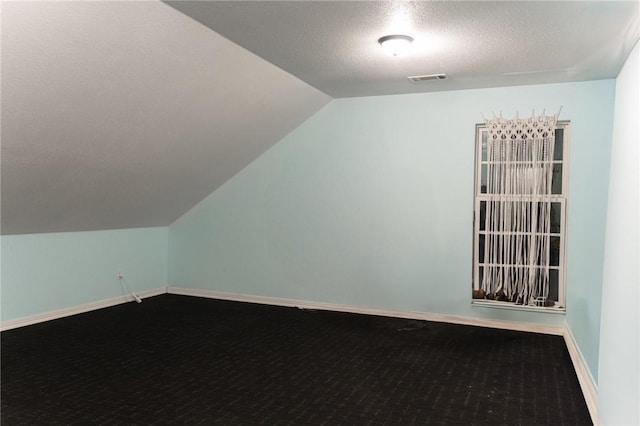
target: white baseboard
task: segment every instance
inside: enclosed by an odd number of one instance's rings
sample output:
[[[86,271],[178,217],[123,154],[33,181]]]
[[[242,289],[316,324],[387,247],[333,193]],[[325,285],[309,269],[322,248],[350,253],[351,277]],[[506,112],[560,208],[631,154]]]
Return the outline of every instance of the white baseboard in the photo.
[[[194,296],[225,300],[293,307],[304,309],[314,309],[393,317],[478,326],[556,335],[564,335],[564,327],[485,319],[453,315],[389,310],[348,305],[319,302],[282,298],[242,294],[169,286],[166,292],[172,294]]]
[[[124,303],[130,302],[135,300],[131,295],[125,295],[88,303],[56,310],[11,320],[0,323],[0,331],[3,331],[34,324],[60,318],[91,311]],[[166,293],[166,287],[159,288],[136,292],[137,295],[142,299]]]
[[[363,314],[469,325],[510,330],[540,333],[563,336],[565,341],[594,425],[598,425],[597,406],[597,388],[581,353],[569,328],[565,325],[564,327],[475,318],[454,315],[399,311],[329,303],[224,292],[170,286],[137,292],[138,296],[142,299],[166,293],[234,301],[311,309]],[[7,321],[0,323],[0,331],[8,330],[103,308],[133,301],[133,296],[120,296],[112,298]]]
[[[311,309],[325,310],[393,317],[487,327],[563,336],[565,341],[588,408],[594,425],[598,426],[597,405],[597,390],[589,370],[568,326],[553,326],[523,323],[499,320],[493,320],[451,315],[416,312],[410,312],[380,309],[347,305],[260,296],[169,286],[166,293],[174,294],[244,302]]]
[[[597,386],[594,379],[589,370],[582,354],[568,325],[566,325],[563,336],[569,353],[581,388],[594,425],[599,425],[597,410],[597,403],[598,395]]]

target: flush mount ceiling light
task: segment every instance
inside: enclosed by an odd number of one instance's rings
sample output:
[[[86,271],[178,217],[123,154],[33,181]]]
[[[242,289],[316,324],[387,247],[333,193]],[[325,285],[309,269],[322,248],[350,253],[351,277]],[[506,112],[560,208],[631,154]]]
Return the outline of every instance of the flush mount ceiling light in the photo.
[[[412,37],[405,35],[388,35],[382,37],[378,39],[378,43],[387,51],[394,56],[399,56],[403,54],[409,47],[413,41]]]

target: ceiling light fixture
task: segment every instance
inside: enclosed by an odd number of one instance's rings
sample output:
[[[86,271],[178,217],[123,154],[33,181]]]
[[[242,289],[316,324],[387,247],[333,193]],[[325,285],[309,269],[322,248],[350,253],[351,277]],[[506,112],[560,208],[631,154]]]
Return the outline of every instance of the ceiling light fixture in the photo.
[[[409,47],[414,40],[412,37],[405,35],[388,35],[382,37],[378,39],[378,43],[387,51],[394,56],[399,56],[403,54]]]

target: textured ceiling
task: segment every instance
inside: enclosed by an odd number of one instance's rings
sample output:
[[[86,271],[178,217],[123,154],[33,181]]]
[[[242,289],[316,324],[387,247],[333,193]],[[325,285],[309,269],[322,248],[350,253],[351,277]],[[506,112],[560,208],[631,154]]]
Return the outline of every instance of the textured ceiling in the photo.
[[[203,199],[330,100],[328,96],[160,2],[3,2],[2,7],[2,154],[1,158],[2,210],[2,234],[6,234],[166,226]]]
[[[343,97],[408,93],[614,78],[638,37],[638,1],[421,1],[415,2],[393,1],[176,1],[169,4],[231,40],[333,97]],[[415,39],[413,48],[407,56],[395,58],[386,54],[376,42],[380,36],[399,33],[412,35]],[[446,73],[448,80],[412,83],[407,80],[407,76]]]
[[[92,230],[168,225],[220,186],[334,97],[406,93],[606,78],[614,78],[638,35],[638,2],[310,2],[230,1],[164,3],[157,1],[65,1],[45,2],[1,1],[2,63],[1,229],[3,234]],[[375,42],[381,35],[407,32],[416,39],[410,56],[398,58],[387,56]],[[446,81],[409,83],[407,75],[448,73]]]

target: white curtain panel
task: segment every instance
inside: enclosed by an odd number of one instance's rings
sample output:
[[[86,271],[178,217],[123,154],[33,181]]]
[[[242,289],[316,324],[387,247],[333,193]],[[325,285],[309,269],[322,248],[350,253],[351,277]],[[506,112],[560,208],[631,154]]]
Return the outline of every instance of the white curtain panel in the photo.
[[[547,299],[549,292],[550,234],[550,220],[556,116],[536,115],[529,118],[506,119],[499,117],[484,120],[488,130],[487,145],[487,163],[485,233],[485,263],[482,276],[482,289],[488,294],[498,295],[518,304],[541,304]]]

